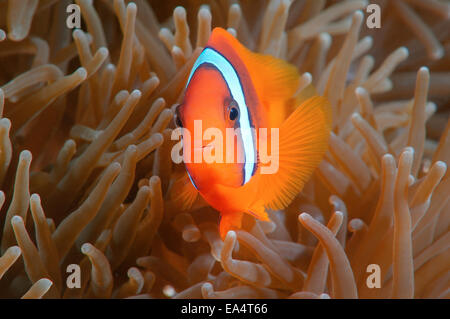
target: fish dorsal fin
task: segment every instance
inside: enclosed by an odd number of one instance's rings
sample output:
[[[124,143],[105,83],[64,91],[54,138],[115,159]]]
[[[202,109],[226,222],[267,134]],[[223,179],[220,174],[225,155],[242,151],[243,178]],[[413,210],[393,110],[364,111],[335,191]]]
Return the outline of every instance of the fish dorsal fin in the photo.
[[[317,91],[313,84],[311,83],[302,90],[296,94],[295,99],[294,105],[294,109],[301,105],[304,102],[308,99],[314,96],[318,95]]]
[[[308,99],[299,106],[294,111],[281,126],[279,132],[279,156],[278,171],[273,174],[264,174],[258,173],[258,194],[264,202],[265,207],[276,210],[286,207],[301,190],[306,182],[310,177],[322,159],[328,147],[328,141],[331,129],[331,110],[329,102],[326,98],[319,96],[315,96]]]
[[[230,59],[229,48],[233,50],[245,66],[248,72],[252,82],[258,95],[262,100],[268,104],[278,101],[285,101],[292,98],[298,88],[299,82],[299,74],[296,67],[282,60],[269,55],[254,53],[249,50],[228,32],[221,28],[214,28],[208,45],[216,49]],[[236,62],[233,55],[231,64]]]
[[[296,67],[284,61],[269,55],[254,53],[244,48],[247,52],[245,62],[252,77],[253,83],[257,91],[260,92],[262,99],[268,102],[277,101],[286,101],[294,96],[299,84],[299,74]]]

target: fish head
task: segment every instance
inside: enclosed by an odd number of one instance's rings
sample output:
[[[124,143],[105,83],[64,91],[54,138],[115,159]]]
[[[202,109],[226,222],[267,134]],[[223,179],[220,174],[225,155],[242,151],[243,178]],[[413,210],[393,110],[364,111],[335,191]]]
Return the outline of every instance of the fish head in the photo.
[[[186,89],[183,101],[176,109],[176,125],[183,127],[183,158],[190,177],[197,189],[204,189],[214,184],[236,187],[243,185],[243,156],[244,152],[242,138],[239,128],[239,108],[232,96],[227,83],[222,76],[221,72],[214,67],[204,64],[196,70],[192,76]]]

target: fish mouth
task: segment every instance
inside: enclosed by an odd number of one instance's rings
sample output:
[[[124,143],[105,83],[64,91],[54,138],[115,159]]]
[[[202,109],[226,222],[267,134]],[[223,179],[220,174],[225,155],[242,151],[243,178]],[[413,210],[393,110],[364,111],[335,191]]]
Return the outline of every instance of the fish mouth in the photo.
[[[209,148],[214,148],[214,145],[211,143],[210,143],[206,145],[202,145],[201,147],[194,147],[194,150],[203,150]]]

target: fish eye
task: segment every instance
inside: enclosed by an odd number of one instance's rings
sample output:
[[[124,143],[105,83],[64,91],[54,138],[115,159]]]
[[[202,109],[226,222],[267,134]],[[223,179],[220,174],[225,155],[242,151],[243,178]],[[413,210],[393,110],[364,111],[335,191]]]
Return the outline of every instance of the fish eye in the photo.
[[[237,102],[231,97],[226,97],[224,101],[225,112],[225,116],[227,116],[228,117],[230,121],[235,121],[239,116],[239,110]]]
[[[232,121],[236,120],[239,115],[239,110],[235,107],[234,106],[230,108],[229,115],[230,120]]]

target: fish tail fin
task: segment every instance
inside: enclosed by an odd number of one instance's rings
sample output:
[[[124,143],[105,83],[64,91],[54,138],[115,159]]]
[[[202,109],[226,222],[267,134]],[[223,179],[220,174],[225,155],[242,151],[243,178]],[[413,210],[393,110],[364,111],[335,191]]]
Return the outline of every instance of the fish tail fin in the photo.
[[[224,240],[229,230],[241,228],[242,222],[243,213],[239,212],[234,212],[236,213],[221,213],[221,217],[220,221],[219,230],[221,238]]]
[[[328,141],[331,129],[331,108],[327,99],[320,96],[315,96],[308,99],[299,106],[284,122],[280,128],[279,133],[278,162],[278,170],[271,174],[263,173],[263,165],[260,169],[259,180],[259,193],[267,208],[276,210],[286,207],[301,190],[306,182],[310,177],[322,159],[328,147]]]

